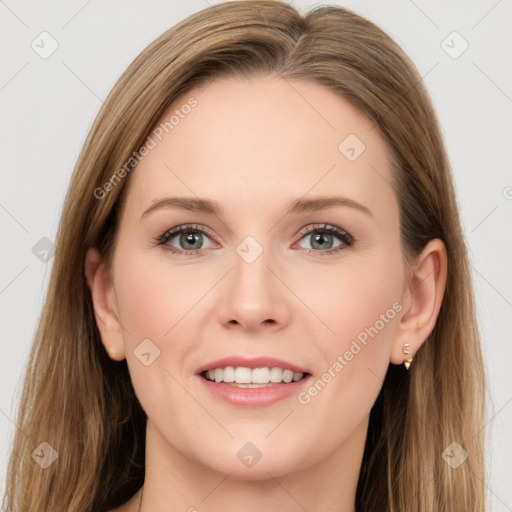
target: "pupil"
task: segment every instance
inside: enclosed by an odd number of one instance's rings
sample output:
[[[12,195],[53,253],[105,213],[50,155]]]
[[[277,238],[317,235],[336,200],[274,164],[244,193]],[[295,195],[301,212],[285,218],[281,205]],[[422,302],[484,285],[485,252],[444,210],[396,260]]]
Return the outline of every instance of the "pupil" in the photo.
[[[189,233],[183,233],[180,241],[184,244],[181,246],[187,247],[187,243],[192,245],[192,247],[188,247],[188,248],[197,249],[201,247],[202,243],[201,239],[200,239],[199,235],[191,232],[187,232]]]
[[[332,246],[332,237],[333,235],[325,233],[319,233],[314,236],[314,240],[312,244],[313,249],[314,248],[320,248],[320,249],[325,248],[325,244],[321,245],[322,243],[327,241],[329,246],[329,241]],[[315,245],[318,245],[318,247],[315,247]]]

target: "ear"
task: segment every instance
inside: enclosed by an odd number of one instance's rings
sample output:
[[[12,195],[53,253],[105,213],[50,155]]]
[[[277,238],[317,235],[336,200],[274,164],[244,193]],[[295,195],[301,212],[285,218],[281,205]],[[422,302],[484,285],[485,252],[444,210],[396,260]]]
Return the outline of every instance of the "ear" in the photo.
[[[122,332],[122,328],[118,318],[118,314],[114,291],[111,279],[107,268],[98,250],[94,248],[90,248],[87,252],[85,262],[85,274],[91,293],[96,322],[100,333],[102,342],[111,359],[120,361],[126,356]]]
[[[444,243],[439,239],[432,239],[425,247],[412,266],[401,301],[404,306],[404,313],[398,325],[394,342],[391,351],[390,361],[394,364],[401,364],[407,359],[415,354],[433,330],[435,326],[445,292],[447,275],[447,255]],[[403,347],[406,342],[410,345],[410,355],[403,354]]]

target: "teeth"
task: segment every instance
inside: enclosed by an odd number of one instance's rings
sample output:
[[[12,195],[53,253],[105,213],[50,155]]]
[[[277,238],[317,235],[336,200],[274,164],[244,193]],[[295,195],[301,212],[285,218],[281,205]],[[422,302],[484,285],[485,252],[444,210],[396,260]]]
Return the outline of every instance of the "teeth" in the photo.
[[[240,387],[261,387],[259,385],[273,383],[289,383],[298,381],[305,377],[303,373],[290,370],[284,370],[278,367],[269,368],[267,367],[253,369],[245,367],[228,367],[209,370],[205,374],[207,379],[218,383],[220,382],[236,384],[240,384]],[[253,383],[257,386],[252,386]]]
[[[228,367],[223,370],[223,382],[230,383],[235,382],[235,369],[232,367]],[[222,368],[221,371],[222,373]]]
[[[290,370],[285,370],[283,373],[283,379],[285,383],[290,383],[293,379],[294,376],[294,372]]]
[[[251,383],[252,375],[252,371],[250,368],[242,367],[237,367],[235,370],[235,382],[237,383],[246,384]],[[223,372],[222,368],[220,371]]]
[[[270,381],[274,383],[278,383],[282,381],[283,375],[283,371],[281,368],[275,367],[270,370]]]
[[[256,368],[251,371],[252,377],[252,383],[262,384],[266,384],[270,382],[270,372],[269,368]]]

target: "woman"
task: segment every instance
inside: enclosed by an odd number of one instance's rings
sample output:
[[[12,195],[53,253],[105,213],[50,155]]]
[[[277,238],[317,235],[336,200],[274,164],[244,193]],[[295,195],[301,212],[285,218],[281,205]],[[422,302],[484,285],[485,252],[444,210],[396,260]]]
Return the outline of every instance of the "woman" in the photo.
[[[4,506],[13,511],[52,510],[100,511],[220,510],[401,511],[484,511],[482,436],[483,374],[467,255],[457,210],[449,165],[434,110],[413,64],[387,35],[368,21],[340,7],[320,7],[303,16],[287,4],[270,0],[223,3],[199,12],[163,34],[134,60],[115,86],[101,110],[80,154],[65,203],[49,289],[26,376]]]

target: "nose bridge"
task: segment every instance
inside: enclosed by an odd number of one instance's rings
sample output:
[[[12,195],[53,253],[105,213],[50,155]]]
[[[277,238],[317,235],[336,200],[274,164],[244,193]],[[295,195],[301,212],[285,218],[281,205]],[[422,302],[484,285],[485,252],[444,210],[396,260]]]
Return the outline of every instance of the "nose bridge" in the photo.
[[[241,300],[244,296],[246,301],[263,304],[263,301],[269,301],[273,294],[271,289],[272,285],[270,278],[272,275],[268,268],[272,263],[272,256],[268,241],[260,243],[254,236],[249,235],[239,243],[235,250],[233,280],[232,286]]]
[[[253,329],[264,323],[281,324],[287,321],[287,311],[285,290],[270,268],[276,267],[275,257],[269,245],[268,239],[262,244],[253,236],[249,235],[236,246],[233,261],[233,269],[228,278],[228,289],[223,302],[221,313],[223,322],[237,323]]]

